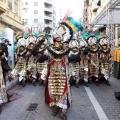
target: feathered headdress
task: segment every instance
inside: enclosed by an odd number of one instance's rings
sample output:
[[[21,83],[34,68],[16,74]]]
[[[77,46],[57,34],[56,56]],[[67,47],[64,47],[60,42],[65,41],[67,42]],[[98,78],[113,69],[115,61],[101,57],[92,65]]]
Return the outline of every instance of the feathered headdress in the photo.
[[[74,34],[79,31],[83,31],[83,25],[78,21],[74,20],[74,18],[68,16],[72,13],[68,11],[62,20],[60,21],[58,26],[55,32],[55,34],[60,35],[58,36],[62,36],[60,37],[64,40],[62,41],[67,41],[71,40]]]
[[[39,33],[37,37],[36,43],[40,44],[38,45],[45,44],[46,46],[48,39],[45,32],[43,32],[40,30],[39,29]]]
[[[87,32],[83,34],[82,37],[83,39],[87,41],[89,38],[89,37],[94,36],[89,32]]]
[[[30,31],[26,34],[24,36],[26,40],[27,44],[27,46],[31,43],[35,44],[37,35],[38,35],[37,32],[33,31],[32,27],[27,30]]]
[[[16,38],[16,42],[20,41],[19,40],[19,39],[24,38],[25,32],[26,31],[22,30],[21,33],[17,34],[15,38]]]

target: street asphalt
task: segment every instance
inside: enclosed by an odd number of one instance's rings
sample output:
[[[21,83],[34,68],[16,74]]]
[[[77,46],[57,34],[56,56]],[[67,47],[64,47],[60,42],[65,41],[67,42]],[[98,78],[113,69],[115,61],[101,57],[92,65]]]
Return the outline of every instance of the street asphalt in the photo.
[[[99,106],[103,111],[107,118],[108,119],[101,119],[104,120],[120,120],[120,101],[116,100],[114,96],[114,92],[119,92],[120,90],[120,80],[118,80],[113,77],[111,77],[110,82],[111,86],[107,86],[103,83],[101,83],[98,87],[96,86],[92,83],[89,84],[89,88],[93,95],[96,100],[97,101],[91,101],[89,97],[90,97],[87,93],[84,86],[81,84],[79,88],[74,87],[76,86],[71,86],[72,98],[72,106],[70,109],[69,107],[67,112],[68,120],[100,120],[99,113],[98,109],[96,109],[94,103],[98,102]],[[20,98],[11,102],[9,102],[6,104],[4,106],[2,114],[0,114],[0,120],[60,120],[60,118],[59,116],[53,117],[52,112],[52,108],[45,104],[44,99],[44,86],[39,86],[37,83],[36,87],[30,84],[27,84],[24,88],[19,85],[15,86],[10,92],[13,93],[17,93],[18,97],[21,96]],[[36,104],[36,109],[32,110],[34,111],[29,111],[28,108],[29,108],[31,104]]]

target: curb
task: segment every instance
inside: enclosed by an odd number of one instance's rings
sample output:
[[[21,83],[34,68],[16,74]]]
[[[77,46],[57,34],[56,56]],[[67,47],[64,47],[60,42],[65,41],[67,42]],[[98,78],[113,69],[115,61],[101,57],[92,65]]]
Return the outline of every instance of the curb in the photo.
[[[9,82],[11,83],[6,86],[6,90],[8,90],[12,88],[13,87],[18,84],[19,81],[18,78],[15,78],[15,80],[11,82]]]

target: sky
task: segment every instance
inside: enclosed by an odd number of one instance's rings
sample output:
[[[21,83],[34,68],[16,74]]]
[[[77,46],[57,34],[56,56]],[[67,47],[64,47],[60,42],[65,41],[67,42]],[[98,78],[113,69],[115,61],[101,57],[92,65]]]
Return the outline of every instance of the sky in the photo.
[[[56,7],[56,13],[56,14],[60,14],[58,13],[59,11],[57,9],[60,8],[62,8],[62,15],[64,16],[70,8],[71,12],[72,11],[71,15],[70,16],[77,20],[79,20],[82,16],[83,12],[84,0],[53,0],[54,6]],[[58,21],[58,17],[57,16],[56,21]]]

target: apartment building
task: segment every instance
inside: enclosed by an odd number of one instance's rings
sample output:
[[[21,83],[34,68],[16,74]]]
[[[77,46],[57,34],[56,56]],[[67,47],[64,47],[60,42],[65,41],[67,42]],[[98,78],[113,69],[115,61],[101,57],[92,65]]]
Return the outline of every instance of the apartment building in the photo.
[[[3,29],[6,28],[10,28],[15,32],[13,33],[17,33],[23,29],[23,26],[21,20],[21,0],[0,0],[0,33],[2,33]]]
[[[83,23],[85,31],[87,31],[89,24],[88,19],[88,15],[91,13],[88,12],[89,8],[88,9],[89,5],[89,1],[88,0],[84,0],[84,4],[83,17]]]
[[[42,28],[42,29],[46,29],[44,28],[49,27],[51,31],[50,32],[52,33],[55,26],[54,24],[55,20],[55,9],[53,7],[53,1],[51,0],[33,0],[31,1],[27,0],[23,0],[22,3],[22,18],[24,25],[24,29],[27,30],[28,30],[28,28],[32,27],[34,31],[37,31]]]

